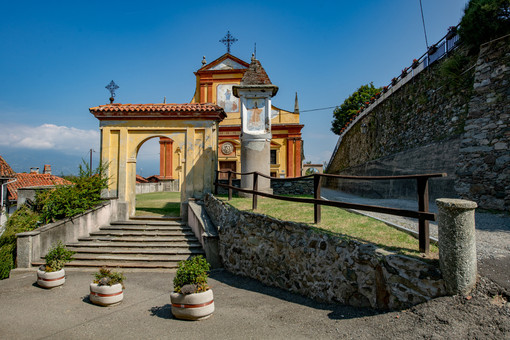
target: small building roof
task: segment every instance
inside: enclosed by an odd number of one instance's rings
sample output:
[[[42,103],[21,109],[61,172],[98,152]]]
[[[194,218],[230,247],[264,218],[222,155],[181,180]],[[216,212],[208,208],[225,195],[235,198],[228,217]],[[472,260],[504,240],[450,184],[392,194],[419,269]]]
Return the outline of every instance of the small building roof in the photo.
[[[57,176],[49,174],[22,173],[21,173],[15,174],[16,181],[11,183],[7,184],[8,195],[8,199],[11,200],[17,201],[18,196],[16,191],[21,188],[34,187],[48,186],[61,185],[69,185],[74,184],[67,180]]]
[[[209,103],[194,103],[176,104],[172,103],[140,104],[128,104],[114,103],[112,104],[102,105],[90,108],[89,111],[98,119],[122,119],[159,118],[190,119],[216,119],[223,120],[226,116],[224,110],[220,106]]]
[[[15,178],[16,174],[5,160],[4,160],[2,156],[0,156],[0,178],[4,178],[8,179],[11,178]]]
[[[242,85],[272,85],[272,84],[266,72],[262,66],[259,60],[258,60],[253,57],[252,58],[251,62],[240,83]]]
[[[142,176],[137,174],[136,177],[136,183],[148,183],[148,180]]]

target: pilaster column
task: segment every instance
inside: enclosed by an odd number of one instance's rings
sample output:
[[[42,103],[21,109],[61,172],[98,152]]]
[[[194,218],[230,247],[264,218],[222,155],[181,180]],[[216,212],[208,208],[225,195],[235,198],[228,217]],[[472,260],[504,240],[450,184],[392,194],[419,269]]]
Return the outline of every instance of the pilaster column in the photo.
[[[287,141],[287,176],[285,177],[291,178],[289,177],[294,177],[294,156],[293,158],[294,152],[294,139],[292,138],[288,138]]]
[[[295,142],[295,176],[293,177],[300,177],[301,175],[301,171],[302,163],[301,165],[302,159],[301,160],[302,148],[302,139],[296,137]]]

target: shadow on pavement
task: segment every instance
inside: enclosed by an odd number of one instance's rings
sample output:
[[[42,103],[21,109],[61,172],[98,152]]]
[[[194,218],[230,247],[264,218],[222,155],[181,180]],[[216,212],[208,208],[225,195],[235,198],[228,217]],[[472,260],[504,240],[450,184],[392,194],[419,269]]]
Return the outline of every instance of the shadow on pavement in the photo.
[[[149,309],[151,316],[156,316],[163,319],[175,319],[171,311],[171,305],[169,304],[164,304],[166,305],[153,307]]]
[[[333,320],[350,319],[376,315],[384,313],[384,311],[379,311],[369,308],[359,308],[340,304],[328,303],[321,303],[300,295],[286,291],[280,288],[267,286],[257,280],[246,277],[235,275],[223,269],[211,271],[210,278],[232,287],[266,295],[283,300],[287,302],[306,306],[311,308],[330,311],[328,317]]]

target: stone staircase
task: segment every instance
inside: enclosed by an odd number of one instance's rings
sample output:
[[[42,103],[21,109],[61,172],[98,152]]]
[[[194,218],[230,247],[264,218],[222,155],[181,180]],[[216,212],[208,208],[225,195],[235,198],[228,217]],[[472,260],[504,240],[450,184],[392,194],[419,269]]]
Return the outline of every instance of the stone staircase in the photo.
[[[93,232],[87,237],[80,238],[77,242],[67,244],[68,249],[75,251],[74,260],[65,267],[97,267],[106,266],[110,267],[150,269],[155,268],[173,269],[177,268],[178,262],[186,259],[193,255],[204,254],[202,247],[190,228],[179,219],[137,219],[126,221],[113,222],[108,226],[101,227],[97,232]],[[32,263],[36,265],[42,264],[44,259],[39,263]]]

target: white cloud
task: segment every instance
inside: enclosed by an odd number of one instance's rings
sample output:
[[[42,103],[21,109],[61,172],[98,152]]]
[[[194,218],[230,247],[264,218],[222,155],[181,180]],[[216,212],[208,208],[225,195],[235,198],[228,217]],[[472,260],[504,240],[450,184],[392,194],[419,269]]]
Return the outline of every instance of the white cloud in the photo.
[[[92,148],[99,151],[99,143],[100,139],[99,131],[95,130],[84,130],[72,127],[63,126],[59,126],[52,124],[43,124],[39,126],[33,126],[18,124],[0,124],[0,146],[5,147],[34,149],[39,150],[56,150],[69,153],[86,151]]]

